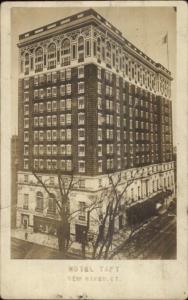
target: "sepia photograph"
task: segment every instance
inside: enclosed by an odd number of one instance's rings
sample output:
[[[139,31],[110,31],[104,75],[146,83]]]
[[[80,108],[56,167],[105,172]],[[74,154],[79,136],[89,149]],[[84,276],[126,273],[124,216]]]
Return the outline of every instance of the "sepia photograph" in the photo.
[[[175,84],[176,79],[175,68],[176,61],[175,56],[176,7],[164,8],[162,12],[160,8],[120,8],[116,8],[63,9],[63,19],[57,19],[61,14],[58,9],[36,8],[12,8],[12,29],[18,34],[13,37],[15,43],[12,48],[17,66],[17,85],[13,80],[12,84],[17,86],[18,99],[13,99],[13,109],[18,111],[17,123],[13,128],[16,134],[12,135],[12,215],[11,258],[66,259],[176,259],[176,148],[173,139],[173,127],[172,120]],[[153,18],[149,20],[153,27],[148,31],[144,22],[139,29],[137,22],[150,15],[156,17],[161,16],[161,27],[157,28]],[[135,22],[125,28],[123,21],[128,12],[135,16]],[[140,47],[135,46],[146,30],[148,34]],[[40,27],[32,23],[34,15],[38,16]],[[122,19],[119,25],[115,27],[117,15]],[[23,21],[18,23],[21,16],[25,16]]]
[[[72,1],[18,2],[4,3],[1,15],[2,33],[2,70],[1,175],[1,253],[2,299],[166,299],[186,299],[188,274],[187,266],[187,144],[186,59],[187,47],[186,43],[185,6],[173,1],[135,1]]]

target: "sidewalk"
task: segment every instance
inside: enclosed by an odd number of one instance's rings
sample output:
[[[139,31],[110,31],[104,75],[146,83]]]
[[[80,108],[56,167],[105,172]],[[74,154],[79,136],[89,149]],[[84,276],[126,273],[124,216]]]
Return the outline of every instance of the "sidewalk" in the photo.
[[[27,241],[30,242],[44,246],[50,247],[55,249],[58,250],[58,241],[57,237],[50,235],[39,233],[28,232]],[[119,232],[114,234],[113,241],[109,251],[109,259],[110,259],[118,252],[128,239],[130,235],[131,231],[131,229],[127,227],[123,228]],[[68,252],[69,253],[75,254],[80,256],[81,259],[82,255],[82,246],[80,243],[74,242],[72,241],[69,249]],[[11,232],[11,236],[14,237],[18,239],[25,240],[25,230],[23,229],[13,229]],[[133,235],[146,226],[156,218],[158,218],[157,216],[153,216],[142,224],[142,225],[137,228],[134,229],[134,231]],[[85,252],[86,256],[86,259],[90,259],[92,256],[92,250],[93,250],[92,246],[90,247],[86,246]],[[162,213],[166,212],[164,210]]]
[[[37,244],[50,247],[56,249],[58,249],[58,241],[56,237],[54,236],[46,235],[48,234],[36,233],[28,232],[27,242],[32,242]],[[18,239],[25,240],[25,230],[23,229],[15,229],[11,230],[11,236],[16,238]]]

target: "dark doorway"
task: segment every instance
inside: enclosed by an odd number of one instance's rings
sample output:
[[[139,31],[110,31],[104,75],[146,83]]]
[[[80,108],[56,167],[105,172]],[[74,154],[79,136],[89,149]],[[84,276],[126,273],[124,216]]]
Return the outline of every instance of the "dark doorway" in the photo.
[[[75,226],[76,236],[76,242],[82,243],[85,238],[85,235],[84,237],[86,230],[86,226],[76,224]]]

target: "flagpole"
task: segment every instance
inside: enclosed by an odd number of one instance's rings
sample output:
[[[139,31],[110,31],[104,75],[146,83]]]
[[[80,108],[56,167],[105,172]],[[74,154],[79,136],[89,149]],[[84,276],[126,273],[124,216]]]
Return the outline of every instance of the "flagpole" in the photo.
[[[167,59],[168,71],[169,69],[169,53],[168,40],[168,32],[167,35]]]

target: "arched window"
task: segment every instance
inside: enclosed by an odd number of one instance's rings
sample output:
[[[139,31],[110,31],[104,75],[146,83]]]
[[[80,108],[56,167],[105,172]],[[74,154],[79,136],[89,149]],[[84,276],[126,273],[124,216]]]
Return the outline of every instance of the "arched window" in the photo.
[[[100,37],[98,37],[97,42],[97,59],[101,60],[101,41]]]
[[[65,66],[70,65],[70,40],[68,39],[64,39],[66,40],[62,41],[61,48],[61,66]]]
[[[43,210],[43,196],[42,192],[37,192],[36,197],[36,210]]]
[[[40,47],[36,49],[35,54],[35,72],[39,72],[43,70],[43,51],[42,47]]]
[[[55,43],[51,43],[48,47],[48,69],[51,69],[56,67],[56,47]]]
[[[26,53],[25,56],[25,73],[26,75],[29,74],[29,53]]]
[[[107,63],[110,67],[111,65],[111,45],[109,41],[106,43],[106,57]]]
[[[56,201],[54,193],[53,195],[52,193],[48,200],[48,213],[55,213],[56,211]]]
[[[81,35],[78,39],[78,62],[83,62],[84,60],[84,39]]]

